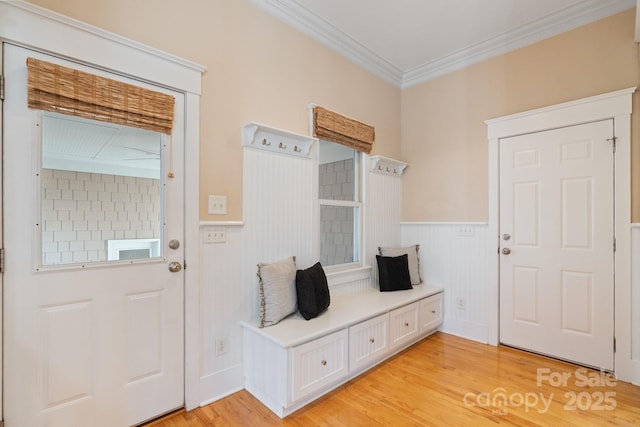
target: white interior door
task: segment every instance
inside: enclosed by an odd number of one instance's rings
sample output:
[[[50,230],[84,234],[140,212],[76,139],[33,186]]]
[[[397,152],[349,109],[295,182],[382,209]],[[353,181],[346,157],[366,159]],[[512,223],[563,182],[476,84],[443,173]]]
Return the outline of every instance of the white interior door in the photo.
[[[590,366],[610,370],[614,369],[614,172],[613,121],[608,120],[508,138],[500,139],[500,341],[506,344]]]
[[[119,80],[127,79],[11,45],[5,45],[4,72],[7,84],[4,108],[4,243],[7,253],[4,280],[4,358],[5,421],[7,426],[130,426],[184,405],[183,287],[183,271],[169,272],[169,262],[184,262],[183,173],[184,102],[183,95],[135,81],[128,82],[172,94],[177,102],[172,140],[155,133],[27,109],[27,79],[26,58],[30,56]],[[174,178],[167,178],[169,164],[173,165]],[[146,164],[156,162],[156,171]]]

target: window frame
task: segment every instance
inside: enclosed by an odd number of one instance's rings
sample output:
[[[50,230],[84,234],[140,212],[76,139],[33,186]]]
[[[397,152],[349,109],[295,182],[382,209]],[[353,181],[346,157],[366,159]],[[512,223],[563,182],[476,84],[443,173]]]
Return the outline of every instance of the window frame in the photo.
[[[321,257],[322,249],[321,237],[322,233],[321,212],[322,206],[329,206],[354,208],[353,255],[355,260],[350,262],[323,266],[327,274],[349,271],[360,269],[366,266],[364,252],[364,200],[364,187],[363,183],[364,179],[364,153],[349,147],[344,147],[353,150],[354,170],[354,195],[353,200],[342,200],[326,199],[320,198],[319,193],[317,199],[318,217],[317,224],[319,231],[317,244],[319,257]],[[318,143],[318,165],[317,176],[319,189],[320,175],[319,167],[320,163],[320,143]],[[323,143],[342,145],[338,143],[322,139]]]

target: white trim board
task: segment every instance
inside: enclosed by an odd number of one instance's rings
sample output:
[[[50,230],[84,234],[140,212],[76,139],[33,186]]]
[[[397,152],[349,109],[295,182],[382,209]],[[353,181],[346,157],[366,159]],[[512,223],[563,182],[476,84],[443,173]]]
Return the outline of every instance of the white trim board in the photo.
[[[0,39],[27,47],[32,47],[55,56],[79,61],[86,65],[93,66],[138,80],[142,79],[184,92],[201,94],[201,74],[206,70],[205,66],[181,58],[63,15],[21,0],[15,0],[6,2],[0,1]],[[82,37],[87,44],[78,43],[74,36]]]
[[[631,326],[632,321],[631,286],[631,198],[631,169],[630,160],[632,95],[637,88],[628,88],[622,90],[486,121],[488,128],[489,158],[489,222],[487,248],[487,258],[489,266],[489,343],[495,345],[499,343],[499,256],[496,249],[499,245],[499,141],[503,138],[600,120],[614,119],[614,134],[617,138],[615,178],[615,217],[617,250],[615,259],[615,331],[617,343],[617,350],[615,354],[615,371],[619,379],[636,383],[640,381],[631,356],[632,344]]]

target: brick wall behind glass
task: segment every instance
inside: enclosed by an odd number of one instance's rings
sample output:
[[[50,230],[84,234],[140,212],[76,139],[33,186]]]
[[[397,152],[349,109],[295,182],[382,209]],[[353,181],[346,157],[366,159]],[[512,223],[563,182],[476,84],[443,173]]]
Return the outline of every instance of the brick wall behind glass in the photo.
[[[321,264],[326,265],[332,265],[353,262],[353,235],[354,225],[353,220],[354,212],[352,207],[321,206],[320,216],[321,220]],[[319,198],[335,200],[353,200],[354,196],[353,190],[354,166],[353,159],[323,164],[319,165]]]
[[[42,219],[43,223],[42,244],[42,262],[46,265],[65,263],[77,263],[107,260],[107,240],[118,239],[135,239],[160,238],[160,194],[159,179],[153,179],[46,169],[42,170]]]

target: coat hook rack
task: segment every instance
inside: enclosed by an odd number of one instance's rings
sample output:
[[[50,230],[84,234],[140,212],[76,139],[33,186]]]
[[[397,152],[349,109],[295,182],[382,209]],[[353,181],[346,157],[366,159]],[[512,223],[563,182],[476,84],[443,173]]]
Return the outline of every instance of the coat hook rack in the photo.
[[[397,176],[401,176],[408,165],[408,164],[400,161],[376,155],[370,157],[371,165],[371,171],[387,175]]]
[[[243,146],[272,152],[276,153],[308,158],[311,156],[310,150],[312,145],[317,139],[310,136],[298,134],[284,130],[275,128],[257,123],[251,122],[242,127],[242,142]]]

